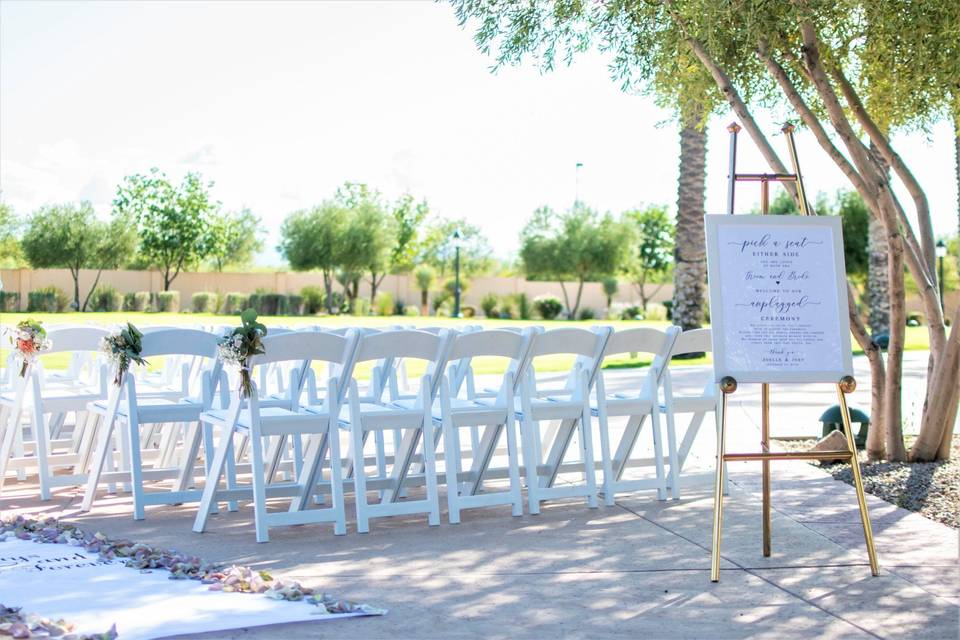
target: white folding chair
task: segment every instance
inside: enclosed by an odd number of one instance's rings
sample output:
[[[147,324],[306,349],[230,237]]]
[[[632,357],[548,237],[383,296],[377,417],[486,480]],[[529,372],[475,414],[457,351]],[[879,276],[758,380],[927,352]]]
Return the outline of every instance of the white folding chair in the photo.
[[[341,414],[341,425],[350,431],[352,467],[358,532],[368,532],[370,518],[427,512],[429,525],[439,525],[439,504],[434,446],[435,432],[431,409],[438,392],[452,333],[445,331],[435,334],[414,330],[396,330],[362,335],[359,342],[355,364],[371,361],[405,358],[423,360],[426,364],[426,373],[421,379],[417,400],[410,407],[390,402],[363,402],[355,379],[351,380],[348,405]],[[367,477],[364,445],[369,433],[398,430],[404,434],[394,455],[389,476],[378,460],[377,475],[371,479]],[[418,446],[422,450],[424,466],[423,481],[426,486],[426,498],[398,502]],[[367,490],[380,490],[380,503],[368,503]]]
[[[597,327],[592,330],[565,328],[539,333],[533,338],[530,354],[530,359],[519,396],[521,430],[530,514],[539,514],[541,502],[555,498],[583,496],[591,508],[597,507],[597,496],[589,394],[602,359],[603,350],[611,330],[607,327]],[[577,357],[562,389],[538,389],[535,369],[536,357],[563,355]],[[569,484],[557,487],[555,482],[559,473],[579,469],[583,475],[583,485]],[[569,465],[563,465],[574,432],[579,436],[580,461]],[[543,440],[539,426],[542,421],[559,421],[559,426]],[[542,452],[547,446],[549,451],[545,459]]]
[[[193,531],[204,532],[209,515],[219,500],[253,499],[257,542],[268,542],[270,526],[333,522],[335,535],[345,534],[345,514],[338,423],[341,384],[335,375],[329,379],[323,404],[306,411],[300,405],[300,371],[293,366],[285,406],[261,407],[256,384],[249,399],[241,399],[238,393],[233,393],[229,408],[204,412],[199,418],[202,422],[220,427],[219,443],[208,472]],[[262,367],[277,363],[308,360],[326,362],[343,376],[351,376],[357,341],[355,334],[349,332],[344,336],[319,332],[297,332],[263,338],[265,354],[251,357],[251,367]],[[265,463],[264,438],[288,436],[299,438],[306,435],[317,444],[308,446],[303,469],[296,482],[271,483]],[[247,435],[249,441],[251,486],[238,488],[228,474],[226,490],[218,487],[233,448],[235,434]],[[331,503],[330,508],[306,509],[306,499],[314,490],[319,478],[324,450],[329,450],[331,477],[330,483]],[[293,497],[288,511],[267,513],[267,498]]]
[[[450,523],[459,523],[461,509],[504,504],[511,504],[514,517],[523,514],[515,414],[515,399],[535,333],[532,328],[521,333],[496,330],[471,332],[455,336],[450,350],[447,376],[443,379],[440,389],[439,415],[433,414],[443,430],[445,475]],[[500,387],[492,398],[479,399],[471,388],[463,398],[457,396],[457,386],[466,376],[465,368],[469,368],[476,357],[495,357],[508,359],[508,365]],[[508,489],[499,491],[483,491],[483,481],[487,478],[491,461],[504,434],[506,438]],[[460,442],[460,433],[465,427],[471,430],[470,470],[463,473],[463,452]],[[473,435],[481,425],[485,427],[482,441]]]
[[[668,484],[672,485],[673,497],[678,498],[677,474],[678,470],[676,438],[672,428],[672,420],[668,420],[668,456],[671,479],[669,484],[665,473],[661,435],[660,412],[660,387],[674,344],[680,332],[679,327],[669,327],[666,331],[645,327],[614,332],[608,339],[603,358],[628,353],[653,355],[653,362],[635,391],[607,394],[606,381],[602,369],[598,375],[596,383],[596,399],[592,406],[592,414],[598,418],[603,476],[603,489],[605,504],[612,507],[616,493],[655,488],[659,499],[664,501]],[[649,464],[649,460],[631,460],[631,455],[636,445],[644,423],[648,415],[651,420],[651,430],[656,478],[623,480],[623,474],[627,467]],[[611,454],[611,431],[608,419],[612,417],[626,418],[626,425],[617,445],[616,452]],[[667,403],[667,412],[671,405]]]
[[[660,409],[666,413],[668,429],[675,432],[675,419],[678,414],[690,414],[690,421],[685,431],[677,453],[677,464],[678,474],[682,472],[685,462],[698,433],[707,414],[713,412],[716,430],[719,435],[721,414],[720,407],[722,399],[718,384],[714,381],[712,371],[708,373],[703,389],[700,393],[675,393],[669,365],[663,375],[664,403]],[[673,357],[696,353],[707,353],[712,352],[711,329],[697,329],[682,332],[675,342],[672,354]],[[675,498],[679,498],[679,476],[675,482],[671,476],[671,490]],[[727,479],[728,475],[724,473],[724,494],[728,491]]]
[[[202,411],[213,407],[216,389],[221,378],[221,364],[217,354],[217,346],[220,336],[193,329],[163,329],[145,333],[142,339],[142,355],[145,359],[178,356],[204,358],[207,364],[202,374],[199,392],[194,395],[186,381],[176,396],[172,390],[140,393],[136,372],[129,370],[122,376],[120,385],[112,388],[108,398],[90,403],[88,409],[101,418],[96,451],[92,462],[82,506],[83,511],[90,511],[100,483],[121,481],[131,483],[133,496],[133,518],[137,520],[145,519],[145,505],[177,504],[199,500],[201,491],[187,488],[192,485],[201,439],[199,418]],[[162,466],[171,459],[162,455],[163,449],[174,446],[182,424],[186,427],[178,466]],[[166,431],[163,440],[167,443],[156,450],[149,449],[151,443],[141,432],[141,426],[157,427]],[[103,467],[113,447],[115,430],[118,436],[122,467],[119,471],[104,471]],[[146,492],[144,481],[174,480],[172,490]],[[203,430],[204,458],[208,465],[213,449],[209,431]],[[181,361],[180,374],[189,378],[191,367]],[[144,459],[151,459],[156,463],[150,468],[145,468]],[[221,389],[221,402],[225,399],[225,389]],[[118,421],[124,424],[116,429]]]
[[[52,346],[45,354],[70,353],[71,367],[65,376],[47,376],[39,360],[29,364],[23,377],[19,376],[19,365],[12,378],[12,391],[0,394],[0,489],[1,492],[8,467],[20,471],[34,467],[38,470],[41,500],[50,500],[52,487],[82,484],[86,476],[78,471],[85,467],[84,461],[89,455],[90,435],[86,411],[89,402],[107,397],[107,367],[93,367],[85,373],[85,364],[94,364],[90,354],[98,352],[101,338],[108,334],[105,330],[92,327],[73,327],[50,330],[47,334]],[[73,432],[70,438],[55,438],[54,426],[62,426],[66,414],[74,414]],[[32,440],[24,443],[22,419],[23,411],[28,409]],[[72,474],[56,474],[55,470],[74,466]]]

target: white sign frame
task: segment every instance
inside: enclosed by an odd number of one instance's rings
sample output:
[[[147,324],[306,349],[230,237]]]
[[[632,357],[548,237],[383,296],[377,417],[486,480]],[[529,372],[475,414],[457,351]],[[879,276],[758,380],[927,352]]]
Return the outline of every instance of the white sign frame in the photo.
[[[843,248],[841,218],[833,216],[743,215],[705,215],[705,221],[714,367],[716,382],[729,375],[740,383],[838,383],[842,377],[853,374],[846,275]],[[721,236],[730,227],[749,234],[752,226],[762,233],[777,230],[781,232],[807,228],[830,231],[832,250],[828,246],[819,252],[832,255],[833,278],[828,274],[817,282],[828,290],[817,289],[820,299],[827,302],[837,313],[818,321],[831,342],[839,345],[839,354],[825,353],[817,368],[745,368],[731,363],[731,352],[736,352],[737,348],[729,349],[728,342],[736,348],[738,337],[734,335],[735,328],[743,324],[738,318],[728,317],[723,305],[724,292],[734,291],[728,287],[744,282],[744,272],[735,273],[730,268],[720,269],[721,262],[729,260],[731,249],[721,245]],[[741,261],[745,266],[756,263],[761,258],[753,258],[754,253]],[[823,273],[824,264],[809,264],[810,269]],[[723,278],[734,279],[739,276],[739,282],[726,282]],[[750,325],[759,326],[762,334],[763,322]]]

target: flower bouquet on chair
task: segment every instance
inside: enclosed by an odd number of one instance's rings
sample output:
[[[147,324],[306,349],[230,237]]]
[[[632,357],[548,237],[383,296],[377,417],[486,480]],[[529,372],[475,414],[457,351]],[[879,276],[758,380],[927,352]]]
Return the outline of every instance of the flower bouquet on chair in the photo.
[[[118,327],[108,335],[101,339],[100,348],[110,362],[116,365],[116,374],[114,382],[118,387],[122,384],[123,375],[128,371],[131,361],[145,366],[148,362],[141,357],[143,335],[135,326],[128,322],[126,327]]]
[[[40,321],[27,319],[18,323],[15,331],[11,336],[11,342],[15,351],[22,362],[20,376],[25,377],[28,365],[35,361],[43,351],[49,350],[53,344],[47,338],[47,333]]]
[[[239,393],[241,398],[249,398],[252,392],[252,383],[249,358],[255,355],[265,353],[262,339],[267,333],[267,327],[261,323],[257,322],[257,314],[255,310],[248,308],[241,313],[241,326],[226,334],[219,343],[218,347],[219,355],[225,364],[239,369],[240,377],[240,384]]]

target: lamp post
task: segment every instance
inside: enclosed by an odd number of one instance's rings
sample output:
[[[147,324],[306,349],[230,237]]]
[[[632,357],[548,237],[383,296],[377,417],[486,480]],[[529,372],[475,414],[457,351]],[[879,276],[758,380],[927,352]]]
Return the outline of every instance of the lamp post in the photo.
[[[460,252],[462,241],[462,235],[458,227],[452,234],[452,240],[455,250],[455,259],[454,263],[455,273],[455,281],[454,302],[453,317],[459,318],[462,317],[461,310],[461,294],[460,271]]]
[[[939,293],[942,311],[945,311],[945,304],[944,295],[945,291],[944,286],[944,259],[946,255],[946,245],[943,239],[937,241],[935,248],[935,252],[939,262]]]

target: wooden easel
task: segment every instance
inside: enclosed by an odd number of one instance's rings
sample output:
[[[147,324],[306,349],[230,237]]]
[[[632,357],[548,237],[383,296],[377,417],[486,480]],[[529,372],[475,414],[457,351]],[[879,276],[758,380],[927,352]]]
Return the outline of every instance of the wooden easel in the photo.
[[[717,450],[711,566],[711,582],[718,582],[720,575],[720,553],[722,521],[724,470],[724,461],[762,461],[762,550],[764,558],[771,556],[770,460],[814,460],[831,459],[850,460],[872,576],[877,576],[879,572],[871,525],[869,518],[846,398],[857,387],[853,376],[845,376],[836,383],[836,387],[847,444],[847,450],[794,452],[770,452],[770,383],[761,383],[761,453],[725,453],[725,440],[728,397],[737,390],[738,383],[733,377],[727,376],[720,380],[721,400],[721,422]],[[728,215],[734,215],[735,186],[737,182],[759,182],[761,186],[761,215],[769,214],[769,186],[771,182],[796,184],[800,215],[809,215],[793,134],[794,126],[787,124],[781,129],[786,138],[794,174],[737,174],[736,168],[737,136],[742,127],[733,122],[728,128],[730,135],[728,198]]]

